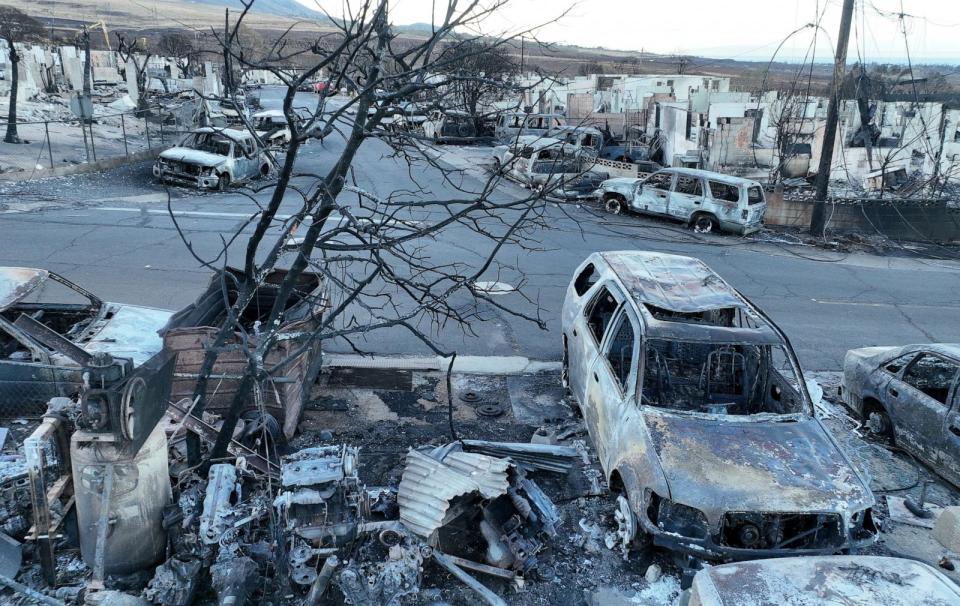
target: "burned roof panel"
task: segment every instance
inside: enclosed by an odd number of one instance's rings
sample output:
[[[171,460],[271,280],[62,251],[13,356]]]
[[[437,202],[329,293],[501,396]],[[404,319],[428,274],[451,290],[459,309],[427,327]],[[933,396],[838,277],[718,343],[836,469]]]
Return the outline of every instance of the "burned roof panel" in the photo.
[[[414,533],[427,538],[442,525],[452,500],[459,496],[476,493],[485,498],[492,498],[504,494],[509,486],[507,474],[510,461],[473,453],[455,452],[449,454],[441,461],[416,450],[408,452],[405,469],[398,490],[398,501],[401,521]]]
[[[609,251],[600,254],[630,293],[630,297],[639,303],[648,304],[670,311],[688,313],[719,309],[739,308],[748,309],[746,302],[725,282],[699,259],[683,256],[643,251]]]
[[[0,310],[6,309],[26,296],[49,278],[49,272],[41,269],[9,267],[2,267],[0,271]]]

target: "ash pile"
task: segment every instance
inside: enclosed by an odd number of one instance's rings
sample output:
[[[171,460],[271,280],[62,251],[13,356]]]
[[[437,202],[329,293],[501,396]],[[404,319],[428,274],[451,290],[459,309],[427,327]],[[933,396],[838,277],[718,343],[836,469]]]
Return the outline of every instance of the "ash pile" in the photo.
[[[365,486],[360,477],[363,450],[347,444],[314,445],[287,453],[281,425],[265,411],[240,423],[229,441],[229,456],[193,467],[186,463],[185,435],[199,435],[209,456],[218,437],[221,420],[212,415],[193,416],[190,399],[168,404],[176,356],[161,356],[134,370],[128,361],[99,354],[84,367],[86,385],[79,399],[53,398],[41,423],[23,443],[22,453],[0,459],[0,600],[4,603],[183,606],[193,604],[398,604],[422,602],[421,585],[426,574],[451,575],[477,603],[504,605],[503,592],[539,580],[538,557],[556,536],[561,514],[534,479],[541,474],[566,474],[583,455],[578,449],[566,446],[462,440],[442,446],[408,450],[399,481],[391,486]]]

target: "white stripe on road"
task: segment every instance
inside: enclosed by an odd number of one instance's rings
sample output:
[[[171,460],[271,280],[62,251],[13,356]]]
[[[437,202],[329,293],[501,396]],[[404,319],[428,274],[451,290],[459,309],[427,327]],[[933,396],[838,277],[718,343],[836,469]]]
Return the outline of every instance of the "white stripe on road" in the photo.
[[[919,308],[924,309],[928,308],[945,309],[960,309],[960,307],[947,305],[916,304],[906,303],[899,303],[895,304],[889,303],[877,303],[861,302],[845,301],[829,300],[811,299],[812,302],[820,304],[831,305],[858,306],[885,308]]]
[[[259,214],[259,211],[255,213],[235,213],[204,211],[193,211],[175,210],[171,212],[174,216],[220,218],[233,218],[248,219]],[[113,212],[125,212],[139,214],[145,213],[153,215],[159,215],[169,216],[170,212],[164,209],[145,209],[133,207],[95,207],[99,210]],[[383,223],[389,226],[403,225],[415,227],[420,225],[424,222],[409,220],[388,220]],[[338,214],[331,214],[328,220],[340,223],[345,222],[346,218]],[[277,214],[274,219],[284,221],[294,217],[290,215]],[[369,218],[360,218],[359,222],[370,222]]]

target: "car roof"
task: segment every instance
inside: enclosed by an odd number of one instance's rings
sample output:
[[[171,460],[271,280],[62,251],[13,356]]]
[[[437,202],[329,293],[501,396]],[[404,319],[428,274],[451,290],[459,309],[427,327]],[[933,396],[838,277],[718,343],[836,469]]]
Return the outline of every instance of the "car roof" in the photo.
[[[733,185],[745,185],[749,186],[753,185],[760,186],[759,182],[752,180],[716,172],[699,169],[676,167],[666,167],[659,172],[668,171],[690,176],[703,178],[721,182]]]
[[[693,587],[704,606],[727,606],[746,604],[757,606],[804,606],[811,604],[862,606],[881,604],[888,606],[937,606],[960,603],[960,589],[944,575],[927,564],[913,560],[880,556],[807,556],[740,562],[705,568],[696,574]]]
[[[270,110],[266,110],[253,114],[252,118],[269,117],[280,117],[285,118],[285,115],[282,110],[272,109]]]
[[[38,287],[49,278],[49,271],[41,269],[14,267],[0,267],[0,311],[16,303]]]
[[[711,336],[719,342],[724,338],[760,343],[778,343],[783,342],[770,322],[763,317],[751,303],[700,260],[692,257],[647,251],[629,250],[600,252],[600,256],[626,290],[643,319],[648,334],[674,338],[703,338]],[[664,319],[672,314],[695,314],[716,310],[738,310],[747,317],[755,328],[729,327],[698,323],[693,324],[674,319]]]
[[[253,139],[253,134],[248,131],[228,128],[203,127],[191,130],[191,133],[211,133],[220,134],[235,141],[249,139]]]
[[[931,343],[927,344],[921,344],[908,346],[904,348],[904,351],[917,350],[928,351],[941,354],[945,356],[960,360],[960,344],[942,343]]]

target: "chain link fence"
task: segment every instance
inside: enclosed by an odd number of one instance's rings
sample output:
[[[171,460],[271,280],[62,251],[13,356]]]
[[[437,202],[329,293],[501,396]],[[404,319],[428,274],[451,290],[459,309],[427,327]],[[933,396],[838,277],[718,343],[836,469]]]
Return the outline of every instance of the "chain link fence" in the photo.
[[[84,163],[88,164],[119,157],[127,157],[156,148],[176,144],[184,134],[195,127],[196,102],[191,101],[173,105],[152,105],[146,108],[121,112],[95,114],[91,120],[85,121],[77,118],[16,120],[17,134],[22,143],[8,143],[0,140],[0,178],[27,179],[46,177],[54,170]],[[9,122],[4,120],[0,122],[0,138],[6,134]]]

